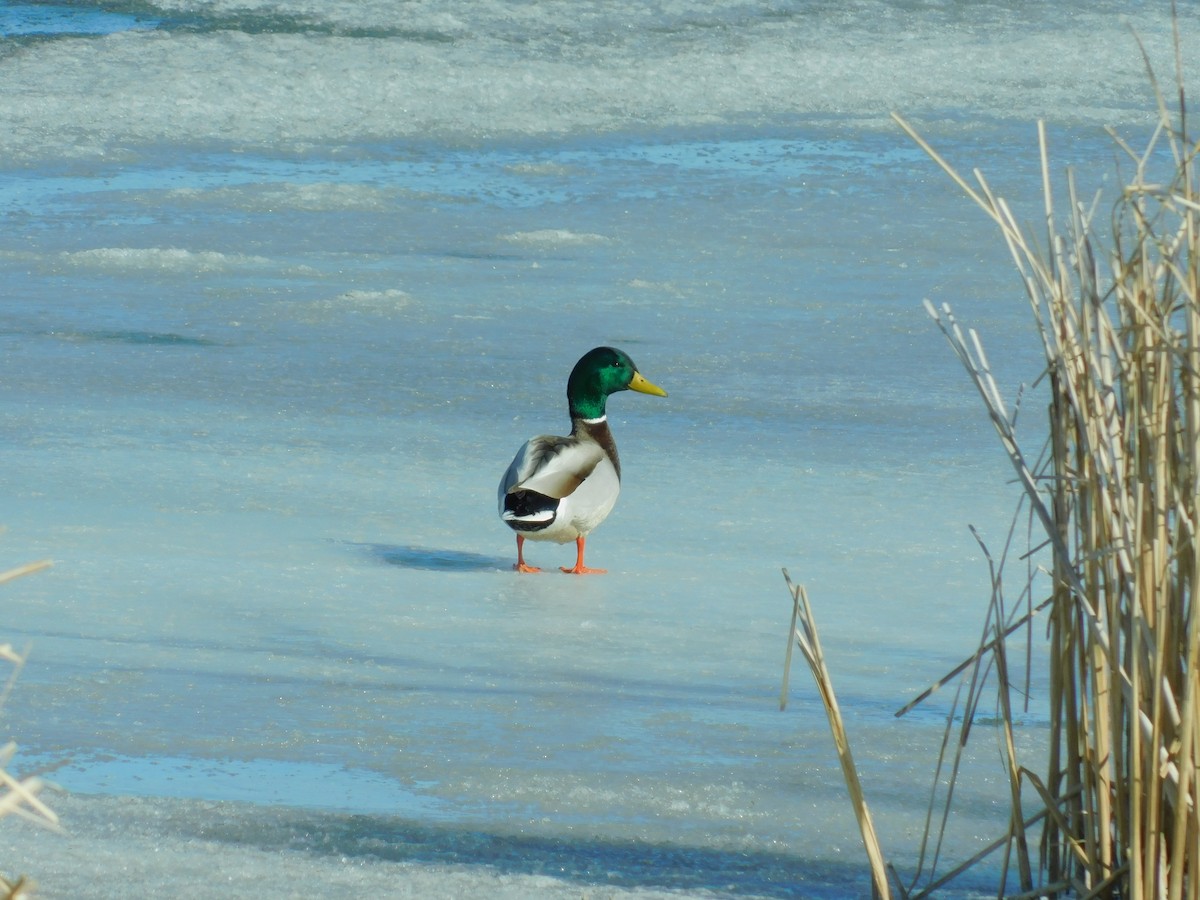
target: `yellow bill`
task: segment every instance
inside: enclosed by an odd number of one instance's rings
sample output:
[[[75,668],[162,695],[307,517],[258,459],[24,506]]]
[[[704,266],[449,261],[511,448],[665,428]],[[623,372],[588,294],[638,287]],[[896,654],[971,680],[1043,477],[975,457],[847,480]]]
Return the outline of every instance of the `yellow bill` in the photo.
[[[629,385],[629,389],[643,393],[664,397],[668,396],[665,390],[650,382],[639,373],[635,371],[632,379]]]

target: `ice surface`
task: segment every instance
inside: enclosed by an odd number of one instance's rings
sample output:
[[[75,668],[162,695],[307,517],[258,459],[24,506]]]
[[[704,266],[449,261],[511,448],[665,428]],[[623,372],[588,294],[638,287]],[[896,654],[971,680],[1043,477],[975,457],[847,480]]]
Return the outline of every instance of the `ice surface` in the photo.
[[[891,109],[931,122],[1030,121],[1042,115],[1069,124],[1146,122],[1154,101],[1129,27],[1135,28],[1156,60],[1170,61],[1170,25],[1165,10],[1109,4],[927,5],[861,0],[845,4],[786,3],[752,9],[740,5],[713,10],[694,4],[510,4],[376,3],[163,4],[162,27],[46,42],[8,54],[0,96],[4,113],[0,150],[13,159],[48,154],[113,159],[162,143],[215,144],[304,151],[313,144],[434,137],[459,140],[652,128],[818,121],[854,128],[888,128]],[[1199,11],[1185,4],[1180,11],[1184,41],[1196,40]]]
[[[775,710],[789,603],[778,570],[784,564],[812,588],[841,690],[883,826],[908,835],[920,818],[931,753],[940,739],[936,714],[897,724],[890,714],[954,663],[977,634],[984,570],[965,523],[999,539],[1013,498],[1003,466],[958,375],[915,302],[924,290],[975,310],[1010,343],[1021,333],[1021,306],[987,304],[993,283],[1009,283],[1000,259],[987,261],[992,283],[931,254],[978,261],[987,231],[907,153],[870,166],[876,144],[765,140],[760,148],[663,139],[583,151],[575,145],[500,148],[443,159],[447,193],[396,190],[411,169],[384,169],[374,188],[392,203],[264,203],[264,192],[296,169],[261,163],[264,181],[166,178],[109,191],[106,176],[74,184],[65,216],[50,202],[34,238],[4,245],[14,292],[2,335],[11,365],[3,415],[15,522],[5,544],[19,558],[54,555],[56,570],[21,585],[10,639],[36,645],[8,719],[34,760],[69,760],[54,776],[78,795],[119,793],[298,806],[340,834],[390,803],[393,831],[439,825],[465,865],[474,829],[511,844],[506,854],[595,855],[616,882],[785,896],[799,883],[858,884],[857,843],[819,707],[800,676],[788,714]],[[625,347],[672,396],[660,406],[628,393],[609,409],[626,468],[622,503],[590,544],[605,579],[514,578],[511,536],[493,518],[494,481],[521,439],[565,425],[564,376],[582,349],[603,342]],[[994,835],[989,794],[1001,786],[984,753],[978,799],[968,788],[955,851]],[[934,239],[924,219],[877,222],[877,211],[920,191],[935,192],[929,215],[954,222]],[[193,829],[226,815],[255,819],[260,810],[161,802]],[[18,857],[63,896],[78,870],[38,853]],[[352,773],[328,779],[339,805],[306,787],[324,767]],[[1036,371],[1036,359],[1016,353],[999,364],[1011,377]],[[659,848],[649,869],[625,857],[631,845]],[[560,564],[568,549],[537,547],[537,562]],[[196,848],[167,840],[164,851],[188,861]],[[493,874],[476,874],[479,897],[495,889]]]
[[[66,838],[0,825],[4,863],[35,875],[49,897],[374,895],[543,896],[839,896],[870,890],[821,707],[799,670],[786,714],[776,707],[790,604],[778,568],[808,585],[884,848],[911,867],[948,697],[898,722],[892,713],[961,659],[978,638],[990,584],[969,523],[996,549],[1003,545],[1017,494],[982,413],[919,301],[948,301],[982,336],[1009,395],[1040,371],[1018,283],[990,226],[884,118],[889,105],[918,109],[955,165],[981,168],[1027,221],[1040,215],[1031,118],[1047,110],[1055,161],[1078,168],[1082,194],[1112,185],[1114,146],[1097,126],[1109,116],[1135,135],[1144,85],[1116,5],[782,4],[772,7],[424,4],[302,4],[157,4],[154,30],[15,40],[3,47],[0,266],[0,436],[5,444],[4,555],[12,564],[50,555],[54,569],[6,587],[2,639],[34,650],[4,713],[22,772],[45,766],[69,793],[50,798],[71,831]],[[588,545],[605,578],[514,577],[512,536],[494,517],[495,480],[523,439],[566,427],[564,378],[584,350],[606,342],[626,349],[669,399],[618,395],[608,409],[625,469],[621,503]],[[993,743],[974,744],[945,858],[959,859],[1004,831],[1006,790]],[[1046,729],[1035,703],[1017,738],[1034,755]],[[547,567],[568,562],[574,548],[539,545],[530,554]],[[1039,445],[1036,395],[1021,420],[1032,447]],[[1166,26],[1150,15],[1143,30],[1156,54]]]

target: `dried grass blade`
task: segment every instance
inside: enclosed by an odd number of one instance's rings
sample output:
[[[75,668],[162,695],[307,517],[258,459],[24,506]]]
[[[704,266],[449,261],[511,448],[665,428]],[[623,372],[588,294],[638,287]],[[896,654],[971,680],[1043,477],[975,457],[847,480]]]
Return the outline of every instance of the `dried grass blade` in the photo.
[[[46,569],[52,565],[52,560],[43,560],[16,567],[7,571],[0,573],[0,584]]]
[[[875,892],[883,900],[891,900],[891,890],[887,875],[888,870],[856,768],[829,671],[826,666],[815,621],[804,585],[794,584],[785,569],[784,577],[792,596],[799,628],[793,627],[793,633],[809,666],[824,704],[839,760],[870,865]]]

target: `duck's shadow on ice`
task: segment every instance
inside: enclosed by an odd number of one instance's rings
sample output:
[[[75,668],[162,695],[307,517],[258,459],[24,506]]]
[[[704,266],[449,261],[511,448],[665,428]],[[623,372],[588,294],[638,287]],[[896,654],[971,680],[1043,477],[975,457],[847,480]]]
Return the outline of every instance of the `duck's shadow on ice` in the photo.
[[[451,572],[479,572],[511,569],[511,559],[446,548],[434,548],[409,545],[379,544],[370,543],[353,545],[364,550],[373,558],[382,563],[405,568]]]

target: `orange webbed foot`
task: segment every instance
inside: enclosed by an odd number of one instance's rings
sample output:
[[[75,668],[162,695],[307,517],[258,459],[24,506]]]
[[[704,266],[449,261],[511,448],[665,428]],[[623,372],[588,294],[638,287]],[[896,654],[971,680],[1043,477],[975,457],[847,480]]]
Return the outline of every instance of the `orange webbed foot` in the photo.
[[[577,560],[575,566],[571,568],[564,567],[560,567],[562,572],[569,574],[581,575],[588,574],[605,574],[608,570],[594,568],[590,568],[584,565],[584,557],[586,538],[582,536],[576,539],[577,551]]]
[[[571,568],[565,567],[559,567],[563,573],[577,575],[600,574],[606,574],[608,570],[599,568],[591,568],[580,565]]]
[[[516,537],[518,559],[512,568],[519,573],[538,573],[542,571],[541,568],[528,565],[524,560],[523,555],[523,546],[525,541],[524,537],[518,534]]]

